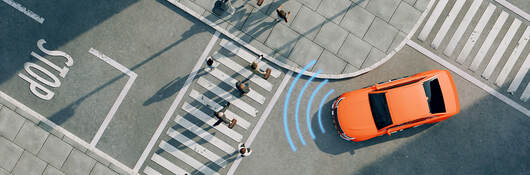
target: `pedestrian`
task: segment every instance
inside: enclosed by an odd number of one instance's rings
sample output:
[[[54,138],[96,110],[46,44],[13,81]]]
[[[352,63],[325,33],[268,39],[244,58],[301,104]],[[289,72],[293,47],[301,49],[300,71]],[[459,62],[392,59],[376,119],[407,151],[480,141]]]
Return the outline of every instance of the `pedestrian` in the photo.
[[[214,65],[214,60],[210,57],[209,56],[206,62],[208,67],[212,70],[213,70],[215,66]]]
[[[255,73],[257,73],[263,75],[263,77],[266,81],[270,76],[272,70],[270,69],[272,68],[268,68],[264,71],[260,71],[262,70],[258,68],[259,63],[257,62],[260,61],[263,57],[263,55],[260,55],[257,60],[254,61],[251,65],[251,67]]]
[[[233,15],[235,12],[235,10],[231,3],[231,0],[221,0],[222,4],[221,5],[221,9],[227,12],[231,15]]]
[[[235,125],[237,122],[237,120],[235,119],[230,120],[225,116],[225,112],[228,108],[230,105],[230,103],[228,101],[227,104],[220,110],[214,113],[216,114],[214,114],[219,120],[213,125],[216,126],[218,125],[222,122],[228,125],[228,128],[232,129]]]
[[[243,82],[239,80],[240,81],[236,82],[236,87],[239,92],[240,92],[241,96],[246,95],[249,91],[250,93],[250,89],[248,83],[243,83]]]
[[[257,3],[258,6],[261,6],[263,4],[264,0],[258,0]]]
[[[238,146],[239,151],[241,155],[241,157],[245,157],[250,155],[252,152],[253,151],[249,148],[246,148],[244,143],[240,143]]]
[[[279,17],[278,23],[279,21],[279,20],[283,19],[287,24],[288,20],[288,19],[290,15],[290,11],[286,12],[286,11],[282,9],[284,8],[280,5],[276,10],[277,13]]]

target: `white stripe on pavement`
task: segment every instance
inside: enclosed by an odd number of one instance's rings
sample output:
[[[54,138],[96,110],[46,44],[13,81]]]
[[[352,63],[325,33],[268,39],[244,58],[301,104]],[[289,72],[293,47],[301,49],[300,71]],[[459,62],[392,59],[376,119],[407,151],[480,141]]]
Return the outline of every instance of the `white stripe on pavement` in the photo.
[[[530,38],[530,27],[527,27],[524,33],[518,42],[518,43],[514,49],[507,62],[504,66],[495,83],[499,86],[502,86],[503,84],[516,62],[524,50]]]
[[[225,39],[222,39],[220,43],[221,46],[235,54],[247,61],[249,64],[256,60],[257,58],[258,57],[254,55],[243,49],[242,49],[234,44],[234,43],[229,41]],[[275,78],[280,77],[278,76],[282,73],[280,71],[274,68],[263,61],[258,62],[258,66],[259,68],[264,70],[268,68],[271,68],[271,76],[273,76]]]
[[[239,142],[242,140],[242,135],[231,129],[226,126],[228,125],[220,124],[214,127],[213,125],[218,121],[218,119],[212,115],[205,114],[205,113],[193,106],[186,102],[183,103],[182,109],[196,117],[205,123],[215,128],[222,133],[236,141]]]
[[[18,3],[11,0],[3,0],[3,1],[24,14],[38,22],[38,23],[43,24],[43,23],[45,19],[42,17],[41,17],[35,13],[30,10],[29,10]]]
[[[486,38],[474,59],[471,64],[469,68],[473,71],[477,71],[481,63],[491,47],[499,32],[502,28],[505,22],[508,17],[509,16],[507,12],[504,11],[503,10],[489,33],[488,34]]]
[[[177,116],[175,119],[175,122],[183,127],[189,131],[193,132],[196,135],[209,142],[213,145],[214,145],[223,151],[228,154],[234,153],[236,151],[233,147],[221,140],[199,127],[185,119],[181,116]]]
[[[526,58],[523,64],[520,68],[511,84],[510,85],[507,91],[513,95],[516,91],[521,83],[523,79],[527,73],[530,67],[530,53]]]
[[[482,0],[474,0],[461,22],[459,26],[453,35],[445,50],[444,49],[444,54],[447,56],[451,56],[453,53],[458,43],[461,39],[461,38],[467,29],[467,28],[475,15],[480,6],[482,2]]]
[[[183,145],[188,147],[207,159],[224,168],[227,164],[227,162],[219,156],[202,146],[193,140],[183,135],[170,127],[167,132],[167,135],[171,137],[179,142]]]
[[[148,166],[144,169],[144,170],[143,172],[147,175],[162,175],[162,174]]]
[[[159,146],[165,151],[169,153],[175,157],[181,160],[202,173],[210,175],[211,174],[219,175],[219,174],[205,165],[201,163],[192,157],[177,149],[176,148],[165,141],[161,141],[160,145]]]
[[[222,81],[231,86],[235,89],[236,87],[237,80],[226,74],[218,69],[214,69],[210,71],[211,76],[212,75],[221,81]],[[249,87],[250,90],[246,95],[255,101],[261,104],[263,104],[265,101],[265,97],[260,94],[256,91]]]
[[[233,61],[227,57],[219,53],[214,53],[213,58],[217,61],[223,64],[241,75],[246,78],[250,78],[251,81],[268,91],[271,91],[273,86],[271,83],[264,79],[260,76],[253,76],[253,72],[247,69]]]
[[[422,30],[418,36],[418,39],[422,41],[425,41],[430,33],[432,29],[436,23],[439,17],[443,11],[448,1],[449,0],[440,0],[436,6],[431,15],[427,21],[425,25]]]
[[[174,174],[179,175],[186,174],[187,172],[181,168],[172,163],[163,157],[155,153],[152,157],[151,160],[168,170]]]
[[[210,109],[214,111],[218,111],[222,109],[223,107],[214,101],[207,97],[201,94],[197,91],[193,89],[192,90],[189,95],[189,96],[203,104],[209,107]],[[245,130],[249,128],[251,124],[248,121],[229,110],[228,109],[224,112],[226,116],[226,117],[230,119],[237,119],[237,125],[240,126],[245,129]]]
[[[489,79],[491,75],[501,59],[505,52],[508,46],[509,45],[520,26],[521,25],[521,21],[517,19],[514,19],[508,31],[505,35],[503,39],[497,48],[497,49],[492,57],[485,70],[482,74],[482,78]]]
[[[446,18],[437,34],[434,39],[430,46],[437,50],[439,46],[445,37],[448,31],[453,23],[455,19],[458,15],[466,0],[457,0]]]
[[[484,28],[487,24],[493,13],[496,7],[492,4],[490,2],[487,8],[484,12],[479,21],[472,32],[463,48],[460,53],[456,61],[461,64],[463,64],[469,55],[475,44],[478,40]]]
[[[255,118],[258,112],[255,108],[249,105],[243,101],[238,98],[237,98],[228,92],[227,92],[223,89],[215,85],[202,77],[201,76],[197,82],[197,83],[206,89],[212,92],[218,96],[229,102],[247,113]]]
[[[523,92],[522,96],[519,98],[524,102],[526,102],[530,97],[530,82],[529,82],[526,87],[524,91]]]

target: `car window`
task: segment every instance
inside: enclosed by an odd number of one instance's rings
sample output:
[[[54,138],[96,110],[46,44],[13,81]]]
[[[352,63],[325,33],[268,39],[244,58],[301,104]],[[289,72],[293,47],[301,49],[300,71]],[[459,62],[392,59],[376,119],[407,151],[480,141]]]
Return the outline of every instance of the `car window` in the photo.
[[[392,124],[392,122],[387,102],[385,93],[372,93],[370,94],[369,95],[369,101],[372,114],[375,124],[378,130],[379,130]]]
[[[441,89],[439,82],[437,78],[436,78],[425,81],[423,84],[424,90],[427,97],[427,100],[430,112],[433,114],[446,112],[444,101]]]

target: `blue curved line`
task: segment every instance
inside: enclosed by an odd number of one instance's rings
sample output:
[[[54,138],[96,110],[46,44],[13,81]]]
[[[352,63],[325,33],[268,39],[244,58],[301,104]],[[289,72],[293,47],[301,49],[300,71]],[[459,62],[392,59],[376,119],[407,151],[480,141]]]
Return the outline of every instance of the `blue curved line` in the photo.
[[[306,121],[309,132],[313,140],[317,138],[316,137],[312,129],[310,119],[310,111],[312,103],[313,100],[316,95],[320,90],[328,81],[328,79],[325,79],[325,80],[321,82],[313,92],[309,100],[306,110]]]
[[[323,128],[321,113],[322,107],[325,101],[329,96],[330,95],[334,92],[334,89],[331,89],[322,99],[319,106],[318,116],[318,120],[320,128],[323,134],[324,132],[325,134],[324,126]]]
[[[301,76],[303,72],[305,72],[310,67],[317,62],[315,61],[317,60],[313,60],[305,66],[302,71],[299,72],[293,81],[286,95],[285,101],[284,102],[283,121],[286,137],[293,152],[296,152],[296,147],[295,147],[290,135],[288,128],[287,118],[287,114],[288,102],[291,95],[293,89],[296,83]]]
[[[303,95],[305,91],[309,85],[315,77],[323,71],[319,70],[317,72],[312,75],[304,85],[299,94],[297,100],[295,111],[295,123],[297,132],[301,142],[304,145],[306,145],[306,143],[302,136],[300,128],[299,119],[299,112],[300,102]]]

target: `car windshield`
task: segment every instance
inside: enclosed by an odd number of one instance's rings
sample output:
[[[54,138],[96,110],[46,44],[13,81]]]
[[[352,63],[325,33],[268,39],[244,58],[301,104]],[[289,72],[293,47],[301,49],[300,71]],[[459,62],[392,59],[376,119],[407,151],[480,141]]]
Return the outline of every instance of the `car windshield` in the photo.
[[[377,128],[379,130],[383,128],[392,124],[392,122],[387,102],[385,93],[372,93],[374,94],[369,94],[369,101],[372,114],[373,117]]]
[[[436,78],[423,82],[423,84],[424,90],[427,97],[427,101],[428,103],[429,109],[432,114],[437,113],[441,113],[446,111],[443,97],[441,89],[439,82],[437,78]]]

